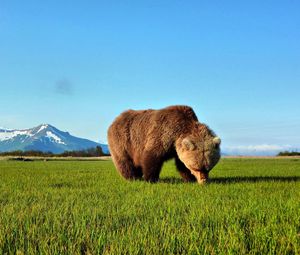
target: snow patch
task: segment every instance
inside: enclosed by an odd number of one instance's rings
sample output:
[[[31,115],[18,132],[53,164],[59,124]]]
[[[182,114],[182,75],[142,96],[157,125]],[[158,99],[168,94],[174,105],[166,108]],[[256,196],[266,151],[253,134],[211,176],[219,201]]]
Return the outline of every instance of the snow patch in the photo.
[[[66,145],[59,137],[51,132],[52,131],[47,131],[46,133],[46,137],[47,137],[51,140],[53,140],[57,143]]]
[[[32,137],[34,135],[32,134],[31,134],[29,130],[1,130],[0,135],[0,141],[5,141],[13,138],[20,135],[21,136],[25,135],[26,136]]]
[[[49,126],[47,125],[42,125],[38,131],[36,132],[38,133],[47,128]]]

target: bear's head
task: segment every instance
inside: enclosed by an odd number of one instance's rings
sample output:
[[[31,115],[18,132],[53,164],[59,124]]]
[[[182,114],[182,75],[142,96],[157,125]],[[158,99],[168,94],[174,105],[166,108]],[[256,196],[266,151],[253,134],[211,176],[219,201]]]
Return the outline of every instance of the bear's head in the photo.
[[[208,176],[209,172],[218,162],[220,158],[220,149],[221,139],[215,135],[213,131],[209,129],[206,125],[200,123],[196,123],[196,125],[192,128],[192,132],[185,134],[181,136],[177,139],[175,144],[178,157],[191,172],[196,178],[199,183],[204,183],[208,181]]]

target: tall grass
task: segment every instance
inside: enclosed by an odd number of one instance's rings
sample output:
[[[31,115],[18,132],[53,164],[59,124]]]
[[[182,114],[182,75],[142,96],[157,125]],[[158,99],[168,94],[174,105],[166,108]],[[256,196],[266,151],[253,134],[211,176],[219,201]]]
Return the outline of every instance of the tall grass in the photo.
[[[203,185],[182,183],[172,161],[165,164],[158,184],[151,184],[140,181],[128,182],[120,178],[111,161],[70,161],[26,162],[0,161],[0,254],[161,254],[300,254],[300,162],[296,159],[223,159],[211,173],[212,181],[209,185]]]

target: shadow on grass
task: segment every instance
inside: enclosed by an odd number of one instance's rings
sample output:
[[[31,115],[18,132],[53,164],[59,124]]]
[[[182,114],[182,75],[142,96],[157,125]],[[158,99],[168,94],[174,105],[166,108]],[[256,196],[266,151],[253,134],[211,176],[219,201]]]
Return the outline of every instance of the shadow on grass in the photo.
[[[230,183],[241,183],[246,182],[250,183],[263,182],[299,182],[300,180],[300,176],[250,176],[246,177],[242,176],[235,176],[233,177],[219,177],[211,178],[209,183],[225,183],[223,184]],[[159,183],[166,183],[173,184],[184,183],[182,179],[174,177],[166,177],[159,180]]]
[[[242,176],[243,177],[236,176],[238,177],[218,177],[210,179],[210,182],[213,183],[235,183],[248,182],[252,183],[261,182],[296,182],[300,181],[300,176],[250,176],[246,177]]]
[[[74,186],[70,183],[66,182],[62,182],[60,183],[54,183],[49,185],[49,187],[54,188],[59,188],[57,189],[64,188],[70,188]]]
[[[166,177],[164,178],[160,178],[158,183],[162,183],[175,184],[184,183],[184,182],[181,178],[171,177]]]

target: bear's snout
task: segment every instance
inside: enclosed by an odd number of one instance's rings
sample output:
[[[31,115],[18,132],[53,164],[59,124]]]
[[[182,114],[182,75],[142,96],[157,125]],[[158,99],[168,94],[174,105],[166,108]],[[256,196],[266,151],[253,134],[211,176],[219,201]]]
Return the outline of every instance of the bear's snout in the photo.
[[[196,178],[198,183],[200,184],[204,184],[208,182],[209,180],[209,175],[207,171],[197,171],[191,170],[191,172]]]

